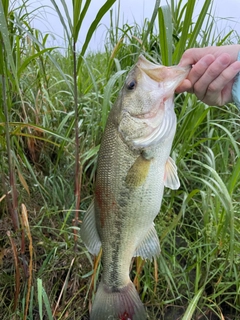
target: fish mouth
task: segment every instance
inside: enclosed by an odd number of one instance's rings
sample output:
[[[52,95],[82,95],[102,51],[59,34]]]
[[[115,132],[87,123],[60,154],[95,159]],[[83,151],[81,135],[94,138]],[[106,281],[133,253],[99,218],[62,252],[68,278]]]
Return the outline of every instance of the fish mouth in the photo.
[[[191,65],[183,66],[185,67],[179,66],[165,66],[153,63],[148,60],[142,55],[140,55],[140,56],[137,63],[138,68],[153,80],[159,83],[163,83],[164,85],[164,90],[169,91],[169,95],[173,95],[173,94],[175,90],[187,76],[189,72],[191,69]]]
[[[149,111],[143,113],[137,114],[132,113],[131,116],[140,119],[152,119],[156,117],[165,109],[164,104],[169,99],[173,100],[175,90],[187,76],[190,69],[190,67],[183,67],[173,66],[171,67],[157,66],[157,68],[150,70],[139,67],[141,71],[148,75],[151,79],[157,81],[155,82],[161,83],[161,89],[164,93],[161,98],[161,102],[157,104]],[[164,78],[162,77],[167,74]]]
[[[163,93],[161,97],[161,101],[148,111],[142,114],[132,115],[136,120],[144,123],[144,125],[148,127],[148,134],[142,137],[133,140],[133,144],[138,147],[145,147],[151,145],[157,144],[161,140],[167,137],[171,132],[175,133],[176,127],[176,116],[174,110],[173,97],[174,99],[174,91],[179,85],[187,76],[192,66],[181,67],[177,66],[173,66],[169,67],[158,65],[151,62],[141,55],[139,59],[137,64],[139,69],[146,74],[150,78],[158,83],[161,83],[161,89]]]

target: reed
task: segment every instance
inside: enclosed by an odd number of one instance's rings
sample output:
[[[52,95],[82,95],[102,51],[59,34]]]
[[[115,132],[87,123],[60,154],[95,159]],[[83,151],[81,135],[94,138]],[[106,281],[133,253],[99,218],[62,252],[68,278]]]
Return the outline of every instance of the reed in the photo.
[[[49,46],[50,33],[43,34],[31,26],[32,17],[45,7],[30,11],[30,2],[26,0],[21,6],[14,2],[0,1],[0,93],[2,104],[0,111],[0,311],[1,319],[88,319],[88,313],[101,272],[100,256],[93,259],[86,250],[79,236],[82,217],[91,201],[95,179],[97,154],[109,111],[122,85],[126,74],[141,53],[166,65],[177,64],[184,50],[190,47],[201,47],[214,44],[219,45],[239,42],[239,37],[234,30],[225,32],[216,30],[212,1],[205,0],[198,17],[194,20],[196,1],[169,1],[169,6],[162,6],[157,0],[151,19],[145,19],[142,26],[126,22],[120,25],[120,0],[116,12],[111,9],[116,0],[109,0],[100,8],[92,22],[80,51],[76,52],[76,42],[92,1],[72,1],[72,7],[64,0],[51,2],[65,31],[66,39],[66,50]],[[240,162],[239,131],[240,117],[237,108],[232,103],[223,107],[208,106],[197,100],[195,96],[186,93],[175,96],[175,108],[178,120],[177,134],[174,141],[172,155],[177,163],[181,186],[177,191],[165,190],[161,211],[155,221],[161,244],[162,254],[154,261],[142,262],[139,258],[133,261],[131,276],[147,309],[150,319],[208,319],[212,317],[237,319],[240,311],[240,284],[239,280],[240,264],[240,221],[239,188]],[[110,26],[107,33],[103,52],[92,52],[88,50],[89,43],[104,14],[109,14]]]

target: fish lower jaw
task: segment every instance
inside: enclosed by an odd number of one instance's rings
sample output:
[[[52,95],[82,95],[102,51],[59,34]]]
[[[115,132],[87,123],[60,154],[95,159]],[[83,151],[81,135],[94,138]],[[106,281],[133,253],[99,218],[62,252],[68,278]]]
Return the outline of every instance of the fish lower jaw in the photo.
[[[159,99],[160,101],[160,103],[157,103],[156,106],[152,107],[151,110],[148,111],[140,114],[135,114],[137,115],[132,114],[131,116],[138,119],[147,119],[151,120],[155,119],[156,123],[159,123],[159,118],[160,120],[162,116],[165,109],[165,103],[164,105],[165,100]]]

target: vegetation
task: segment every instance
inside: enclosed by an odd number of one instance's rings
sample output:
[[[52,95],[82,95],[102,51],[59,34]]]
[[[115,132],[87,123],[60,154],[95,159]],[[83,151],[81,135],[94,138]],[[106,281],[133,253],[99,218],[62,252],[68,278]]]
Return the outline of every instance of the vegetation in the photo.
[[[100,257],[90,257],[79,237],[82,217],[91,200],[95,176],[97,154],[108,112],[124,80],[125,74],[134,63],[140,51],[166,65],[177,64],[184,50],[189,47],[235,43],[240,40],[233,30],[227,34],[216,32],[211,0],[206,0],[197,19],[193,22],[196,1],[169,1],[169,6],[160,7],[158,0],[151,19],[144,21],[143,26],[125,24],[120,26],[118,16],[114,19],[110,9],[115,0],[108,0],[99,11],[89,30],[80,52],[76,53],[76,42],[91,1],[72,1],[74,14],[68,10],[67,0],[61,0],[66,20],[55,0],[51,0],[66,33],[67,49],[63,51],[48,46],[49,33],[45,35],[32,27],[31,20],[36,11],[31,11],[27,0],[22,5],[6,0],[0,0],[0,91],[2,106],[0,113],[0,307],[1,319],[88,319],[88,313],[101,270]],[[234,104],[223,107],[208,106],[189,94],[179,94],[175,99],[178,127],[172,153],[178,165],[181,187],[178,191],[165,190],[161,211],[156,220],[156,226],[161,242],[162,254],[153,261],[134,260],[131,273],[142,300],[145,304],[150,319],[239,319],[240,309],[240,201],[239,197],[240,153],[240,116]],[[108,12],[110,19],[110,26],[106,39],[104,52],[87,52],[90,39],[103,15]]]

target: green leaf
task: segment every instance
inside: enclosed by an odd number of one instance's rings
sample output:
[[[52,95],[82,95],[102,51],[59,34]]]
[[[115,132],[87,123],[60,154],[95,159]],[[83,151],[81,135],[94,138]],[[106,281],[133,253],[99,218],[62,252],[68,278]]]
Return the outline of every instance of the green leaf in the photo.
[[[233,169],[232,173],[227,185],[228,191],[231,197],[235,189],[239,182],[240,178],[240,157],[238,157]]]
[[[4,49],[6,53],[6,58],[8,61],[10,65],[16,84],[19,89],[19,83],[16,72],[16,69],[12,53],[11,43],[10,40],[9,35],[6,18],[5,13],[4,15],[5,10],[4,10],[2,1],[0,1],[0,32],[2,36],[2,40],[4,45]],[[2,47],[1,50],[2,52]],[[2,60],[1,63],[2,65]]]
[[[197,37],[198,37],[203,25],[203,23],[209,10],[210,4],[212,7],[213,3],[212,0],[205,0],[204,3],[204,4],[197,20],[194,27],[193,31],[190,35],[187,47],[188,48],[194,47],[194,46],[196,42]]]
[[[142,42],[142,46],[141,46],[142,48],[145,44],[150,33],[153,28],[156,18],[160,4],[160,0],[156,0],[155,3],[155,4],[152,16],[151,17],[147,30],[144,34],[144,36]]]
[[[50,60],[56,68],[64,80],[66,84],[67,84],[70,91],[71,92],[73,93],[73,91],[71,83],[61,67],[54,57],[53,55],[49,54],[48,50],[44,53],[46,53],[46,55]],[[29,31],[24,28],[24,27],[19,20],[15,22],[17,26],[18,27],[32,40],[34,44],[39,46],[42,50],[45,50],[47,48],[44,48],[42,43]],[[50,48],[52,49],[48,48],[50,51],[54,49],[56,49],[56,47],[55,47]],[[53,1],[55,0],[50,0]]]
[[[17,71],[17,74],[19,78],[20,76],[24,70],[28,65],[30,63],[35,59],[39,57],[42,57],[45,52],[50,52],[55,49],[53,48],[48,48],[44,49],[35,54],[32,55],[28,57],[20,64],[18,65],[20,65]]]
[[[111,95],[112,90],[115,83],[125,72],[126,74],[126,70],[123,70],[119,71],[112,76],[108,82],[105,88],[104,95],[102,111],[102,120],[101,122],[102,128],[105,128],[106,123],[107,119],[109,103]]]
[[[188,1],[186,5],[186,9],[184,18],[183,25],[181,32],[181,36],[179,41],[176,47],[173,57],[173,63],[178,63],[184,51],[187,46],[187,42],[189,34],[189,30],[193,22],[193,13],[195,5],[196,0],[191,0],[193,1]]]
[[[69,32],[69,28],[71,33],[72,33],[73,28],[70,16],[69,14],[68,7],[64,0],[61,0],[62,6],[63,4],[64,11],[66,15],[68,23],[68,27],[66,23],[65,24],[65,19],[63,15],[61,10],[59,8],[56,1],[54,0],[50,0],[52,3],[58,15],[67,37],[70,45],[71,41],[71,34]]]
[[[102,18],[108,11],[116,1],[117,0],[107,0],[104,4],[99,10],[94,20],[91,24],[89,28],[83,45],[80,55],[78,59],[78,63],[77,72],[79,72],[80,66],[82,62],[82,57],[84,56],[94,32],[95,32],[98,26],[98,25]]]
[[[80,27],[78,29],[78,25],[80,18],[82,4],[82,0],[78,1],[73,0],[72,2],[73,6],[73,39],[74,43],[76,43],[78,38],[78,35]]]
[[[204,163],[200,161],[196,160],[191,160],[196,163],[201,167],[204,167],[209,175],[210,173],[212,177],[206,176],[205,180],[200,176],[195,178],[199,180],[200,180],[209,186],[212,190],[218,197],[226,211],[226,212],[230,213],[232,210],[232,202],[231,197],[229,193],[225,184],[215,169]],[[209,179],[213,183],[208,182]],[[216,187],[218,188],[216,190],[215,186]]]
[[[40,320],[44,319],[43,318],[43,311],[42,296],[42,288],[43,290],[42,283],[42,279],[39,279],[38,277],[37,281],[37,285],[38,299],[38,304],[39,314]]]
[[[50,304],[48,297],[44,288],[42,286],[42,295],[45,306],[47,312],[48,318],[49,320],[53,320],[53,317]]]
[[[81,30],[82,23],[88,10],[89,6],[91,2],[91,0],[86,0],[85,4],[84,5],[83,9],[80,13],[80,9],[78,9],[80,14],[80,16],[76,22],[74,22],[75,29],[74,32],[74,40],[76,43],[79,32],[80,28]],[[77,2],[78,4],[78,1]],[[80,1],[79,2],[80,4]]]
[[[54,131],[47,128],[42,127],[34,124],[17,122],[10,122],[9,125],[10,126],[16,127],[14,131],[11,132],[11,135],[19,135],[28,137],[32,137],[36,139],[43,140],[47,142],[55,144],[55,143],[42,137],[36,136],[29,134],[25,134],[21,132],[22,128],[32,128],[36,130],[37,131],[49,134],[54,137],[58,139],[63,140],[69,142],[71,142],[71,140],[64,136],[62,136]],[[5,126],[5,123],[0,123],[0,126]]]
[[[225,132],[229,139],[230,142],[231,140],[231,143],[238,157],[240,156],[240,151],[237,143],[231,132],[227,129],[226,125],[221,125],[219,122],[219,120],[214,120],[216,121],[211,121],[211,125],[215,126],[221,129],[221,130]]]
[[[161,54],[162,64],[167,66],[172,65],[172,49],[173,45],[172,40],[172,31],[173,33],[172,26],[172,17],[170,9],[168,5],[164,6],[161,6],[158,11],[158,16],[159,34],[160,52]]]
[[[192,319],[193,314],[197,307],[198,302],[202,295],[204,290],[204,285],[203,287],[199,289],[199,290],[195,295],[188,306],[188,307],[182,319],[183,320],[188,320]]]

